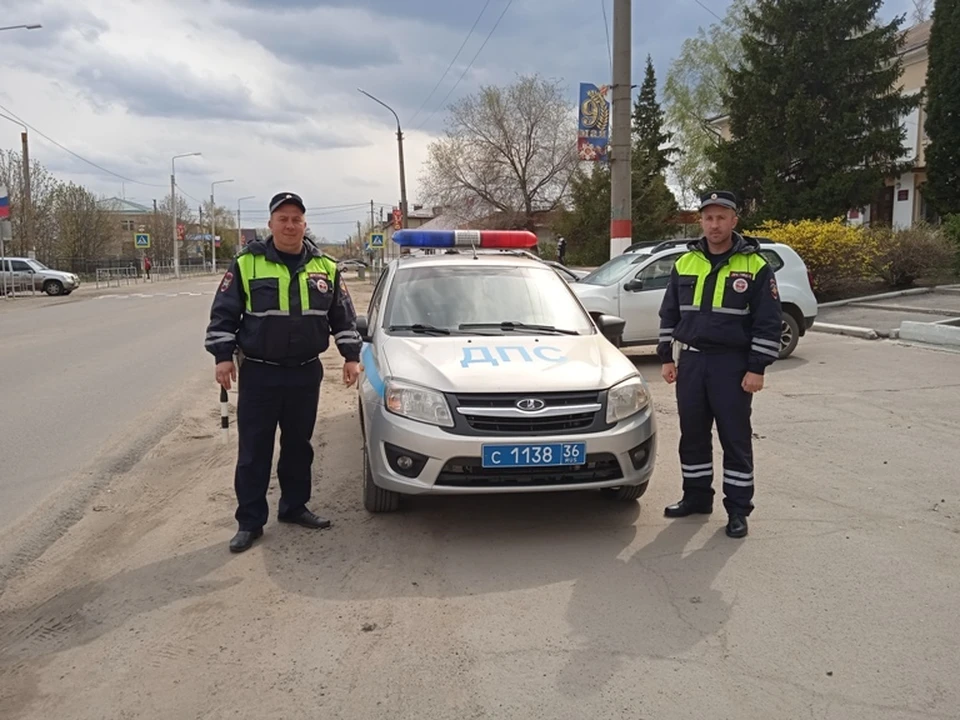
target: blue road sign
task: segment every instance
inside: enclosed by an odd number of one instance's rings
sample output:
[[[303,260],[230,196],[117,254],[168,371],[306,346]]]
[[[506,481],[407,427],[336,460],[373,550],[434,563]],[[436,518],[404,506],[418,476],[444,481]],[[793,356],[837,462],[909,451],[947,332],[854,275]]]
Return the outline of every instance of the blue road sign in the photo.
[[[384,235],[381,233],[370,233],[370,239],[369,244],[371,248],[380,248],[384,247]]]
[[[147,233],[135,233],[135,248],[150,248],[150,235]]]

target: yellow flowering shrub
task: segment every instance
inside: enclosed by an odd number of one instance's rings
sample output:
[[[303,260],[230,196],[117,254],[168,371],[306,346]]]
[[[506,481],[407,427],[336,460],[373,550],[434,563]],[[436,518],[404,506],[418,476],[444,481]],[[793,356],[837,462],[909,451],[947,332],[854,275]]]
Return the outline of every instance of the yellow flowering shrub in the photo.
[[[830,221],[804,220],[788,223],[768,221],[748,234],[771,239],[789,246],[795,250],[804,261],[813,278],[815,291],[826,293],[831,293],[848,285],[875,277],[875,260],[878,253],[877,238],[858,227],[848,225],[842,219],[838,218]]]

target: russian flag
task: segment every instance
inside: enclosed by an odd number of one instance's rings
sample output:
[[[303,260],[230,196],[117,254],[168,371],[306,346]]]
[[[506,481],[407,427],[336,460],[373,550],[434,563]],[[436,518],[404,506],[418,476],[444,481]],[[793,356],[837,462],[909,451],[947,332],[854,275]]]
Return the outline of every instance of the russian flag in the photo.
[[[8,193],[6,187],[0,185],[0,220],[5,219],[9,219],[10,213]]]

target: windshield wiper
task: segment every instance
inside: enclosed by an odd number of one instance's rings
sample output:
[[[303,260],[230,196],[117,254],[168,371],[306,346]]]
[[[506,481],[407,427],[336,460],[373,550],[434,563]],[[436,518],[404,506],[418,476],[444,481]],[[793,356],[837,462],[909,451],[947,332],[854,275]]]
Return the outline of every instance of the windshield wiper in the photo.
[[[579,335],[579,331],[559,328],[551,325],[530,324],[521,322],[509,321],[504,321],[499,323],[463,323],[458,328],[462,330],[474,328],[498,328],[502,330],[522,330],[569,335]]]
[[[436,327],[428,324],[414,323],[415,324],[399,325],[392,325],[388,327],[388,331],[409,331],[428,334],[435,334],[448,335],[452,333],[449,329]]]

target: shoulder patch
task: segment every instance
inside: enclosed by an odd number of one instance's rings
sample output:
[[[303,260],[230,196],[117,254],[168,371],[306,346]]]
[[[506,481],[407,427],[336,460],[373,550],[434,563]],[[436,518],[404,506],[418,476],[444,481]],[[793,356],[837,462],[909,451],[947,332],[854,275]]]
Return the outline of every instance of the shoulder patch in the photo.
[[[770,288],[771,296],[775,299],[779,299],[778,287],[777,282],[775,276],[771,275],[770,280]]]
[[[232,283],[234,276],[231,271],[227,271],[224,275],[220,284],[220,293],[225,292],[228,290]]]

